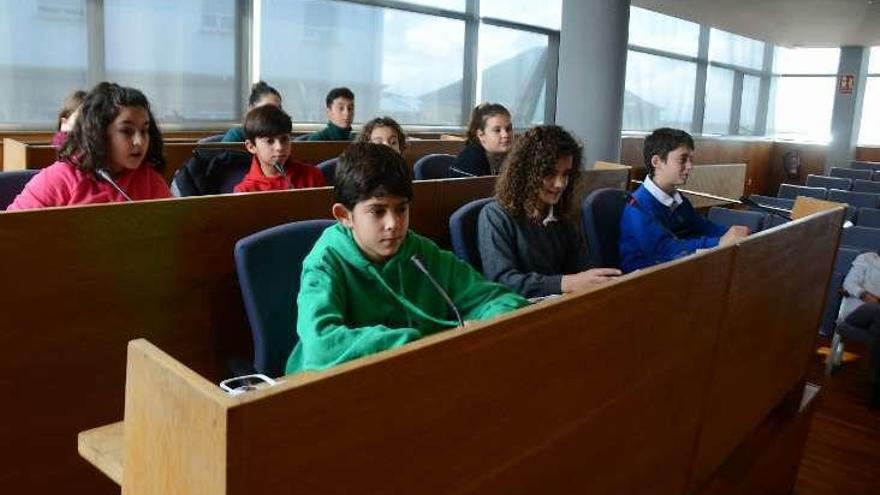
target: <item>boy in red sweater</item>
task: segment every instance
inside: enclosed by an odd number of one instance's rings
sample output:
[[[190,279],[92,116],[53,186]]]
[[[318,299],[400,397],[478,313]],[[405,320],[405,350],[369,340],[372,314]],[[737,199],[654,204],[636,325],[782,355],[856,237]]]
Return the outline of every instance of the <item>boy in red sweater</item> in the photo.
[[[234,188],[234,192],[249,192],[317,187],[325,187],[326,183],[323,175],[317,167],[296,161],[291,156],[290,132],[292,123],[290,116],[281,109],[271,104],[254,108],[247,113],[244,124],[245,147],[253,156],[251,167],[244,179]]]

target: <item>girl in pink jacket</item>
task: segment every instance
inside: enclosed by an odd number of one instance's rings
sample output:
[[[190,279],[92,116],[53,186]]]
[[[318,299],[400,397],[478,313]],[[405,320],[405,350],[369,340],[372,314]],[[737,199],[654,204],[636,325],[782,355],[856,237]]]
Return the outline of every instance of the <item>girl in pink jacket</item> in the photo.
[[[59,160],[36,175],[6,210],[17,210],[59,206],[165,198],[172,196],[161,172],[165,163],[162,153],[162,137],[144,94],[137,89],[122,87],[113,83],[104,82],[97,85],[87,96],[80,109],[80,114],[59,153]]]

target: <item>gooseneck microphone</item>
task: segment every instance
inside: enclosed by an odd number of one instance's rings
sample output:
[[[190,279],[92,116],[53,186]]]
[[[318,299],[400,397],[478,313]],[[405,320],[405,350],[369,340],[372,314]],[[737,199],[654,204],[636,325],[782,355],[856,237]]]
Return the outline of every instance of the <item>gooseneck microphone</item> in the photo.
[[[746,196],[742,196],[739,201],[743,204],[754,207],[760,210],[783,219],[787,221],[791,221],[790,210],[763,205]]]
[[[417,255],[413,255],[410,260],[417,268],[420,271],[424,274],[432,285],[443,298],[449,307],[453,310],[460,327],[464,327],[464,322],[458,309],[448,294],[430,273]]]
[[[461,175],[461,176],[468,177],[479,177],[478,175],[470,173],[455,167],[450,167],[449,170],[450,172],[454,172]]]
[[[115,181],[109,173],[108,169],[104,168],[97,168],[96,173],[99,177],[107,182],[129,202],[132,202],[133,200]]]
[[[284,176],[286,172],[286,170],[283,162],[277,161],[276,161],[272,164],[273,167],[280,175]]]

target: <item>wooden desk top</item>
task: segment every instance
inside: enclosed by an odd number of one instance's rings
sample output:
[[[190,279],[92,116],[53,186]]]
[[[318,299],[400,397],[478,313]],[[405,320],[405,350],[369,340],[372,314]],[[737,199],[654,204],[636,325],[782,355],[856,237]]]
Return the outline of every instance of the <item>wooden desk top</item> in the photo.
[[[123,473],[124,431],[124,423],[121,421],[78,433],[78,453],[115,482],[121,486]]]

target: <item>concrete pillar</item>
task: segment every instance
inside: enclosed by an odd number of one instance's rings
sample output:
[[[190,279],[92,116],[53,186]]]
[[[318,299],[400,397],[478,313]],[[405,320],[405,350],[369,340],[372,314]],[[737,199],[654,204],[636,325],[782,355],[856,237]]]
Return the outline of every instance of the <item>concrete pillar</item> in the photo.
[[[560,38],[556,122],[584,141],[586,148],[584,164],[589,168],[596,160],[619,161],[619,155],[625,82],[630,0],[563,0],[562,22]]]

